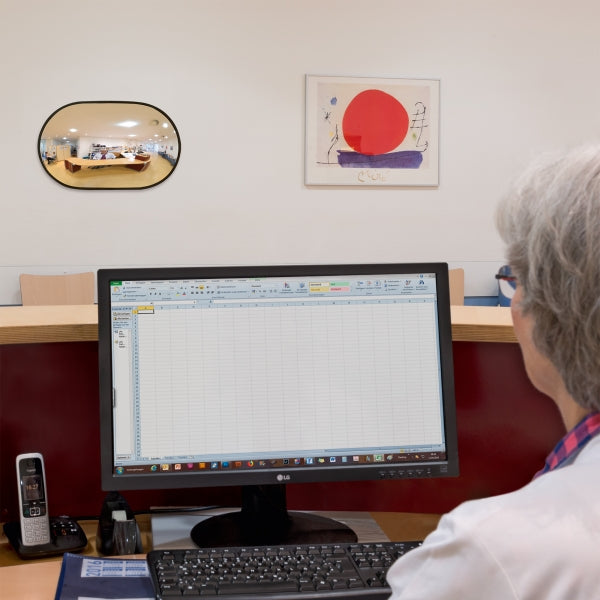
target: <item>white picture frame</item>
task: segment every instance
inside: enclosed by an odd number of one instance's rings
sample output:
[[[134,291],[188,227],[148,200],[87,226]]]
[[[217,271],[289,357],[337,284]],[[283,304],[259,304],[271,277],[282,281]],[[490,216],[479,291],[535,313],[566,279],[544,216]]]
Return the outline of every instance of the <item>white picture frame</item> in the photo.
[[[439,182],[439,99],[440,81],[435,79],[415,79],[325,76],[306,75],[305,185],[400,186],[437,186]]]

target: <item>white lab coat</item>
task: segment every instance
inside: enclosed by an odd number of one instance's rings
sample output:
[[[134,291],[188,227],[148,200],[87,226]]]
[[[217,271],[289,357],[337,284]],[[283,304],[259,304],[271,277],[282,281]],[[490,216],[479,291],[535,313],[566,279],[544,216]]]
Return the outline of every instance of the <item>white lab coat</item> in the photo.
[[[584,447],[571,465],[545,474],[515,492],[480,500],[466,502],[443,517],[437,529],[428,536],[423,545],[398,560],[389,570],[387,579],[393,590],[392,600],[591,600],[600,598],[600,436],[596,436]]]

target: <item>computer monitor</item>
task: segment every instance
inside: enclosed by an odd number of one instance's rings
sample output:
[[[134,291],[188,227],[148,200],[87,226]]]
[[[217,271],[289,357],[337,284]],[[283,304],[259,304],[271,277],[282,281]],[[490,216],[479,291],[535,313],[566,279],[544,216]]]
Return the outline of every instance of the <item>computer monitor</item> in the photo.
[[[200,546],[352,540],[356,535],[342,524],[307,513],[286,511],[285,483],[448,477],[458,475],[458,464],[448,274],[445,263],[406,264],[308,265],[99,269],[98,275],[101,444],[102,489],[111,491],[242,486],[242,510],[209,519],[194,528],[191,538]]]

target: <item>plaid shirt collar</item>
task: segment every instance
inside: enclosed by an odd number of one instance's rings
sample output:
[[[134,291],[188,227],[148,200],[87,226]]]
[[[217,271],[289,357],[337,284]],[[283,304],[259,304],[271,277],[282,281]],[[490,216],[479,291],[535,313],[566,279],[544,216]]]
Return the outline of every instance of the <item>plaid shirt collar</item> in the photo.
[[[573,462],[575,458],[588,441],[595,436],[600,434],[600,412],[592,412],[582,420],[560,440],[551,453],[547,457],[544,468],[537,472],[534,479],[545,473],[565,466]]]

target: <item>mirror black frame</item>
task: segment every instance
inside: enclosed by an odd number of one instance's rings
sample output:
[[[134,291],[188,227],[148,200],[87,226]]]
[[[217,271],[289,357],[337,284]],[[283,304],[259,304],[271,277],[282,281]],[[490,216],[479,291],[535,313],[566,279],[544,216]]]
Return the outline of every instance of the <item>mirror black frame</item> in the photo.
[[[70,189],[87,190],[137,190],[151,188],[162,183],[171,176],[178,164],[181,154],[181,138],[174,122],[163,110],[149,103],[137,101],[109,100],[91,100],[89,101],[77,101],[66,104],[53,111],[41,127],[37,142],[37,155],[46,174],[54,181]],[[42,148],[43,139],[58,139],[54,137],[50,138],[44,136],[47,127],[58,114],[66,109],[80,105],[84,106],[95,105],[120,105],[141,106],[146,110],[158,112],[151,124],[159,130],[161,126],[160,122],[167,123],[175,135],[177,142],[177,153],[174,157],[166,152],[159,154],[171,164],[169,172],[159,180],[151,183],[139,186],[102,186],[94,187],[71,185],[57,178],[49,171],[45,152]],[[143,164],[138,167],[128,164],[130,168],[141,171],[145,168]],[[73,173],[79,170],[83,167],[70,164]],[[131,161],[137,163],[141,162],[132,156]],[[85,137],[99,137],[100,134],[94,134]],[[80,163],[85,159],[74,157]],[[145,146],[149,143],[145,142],[140,146]],[[162,140],[169,139],[163,135]],[[108,139],[111,135],[105,135]],[[150,160],[146,159],[149,165]]]

